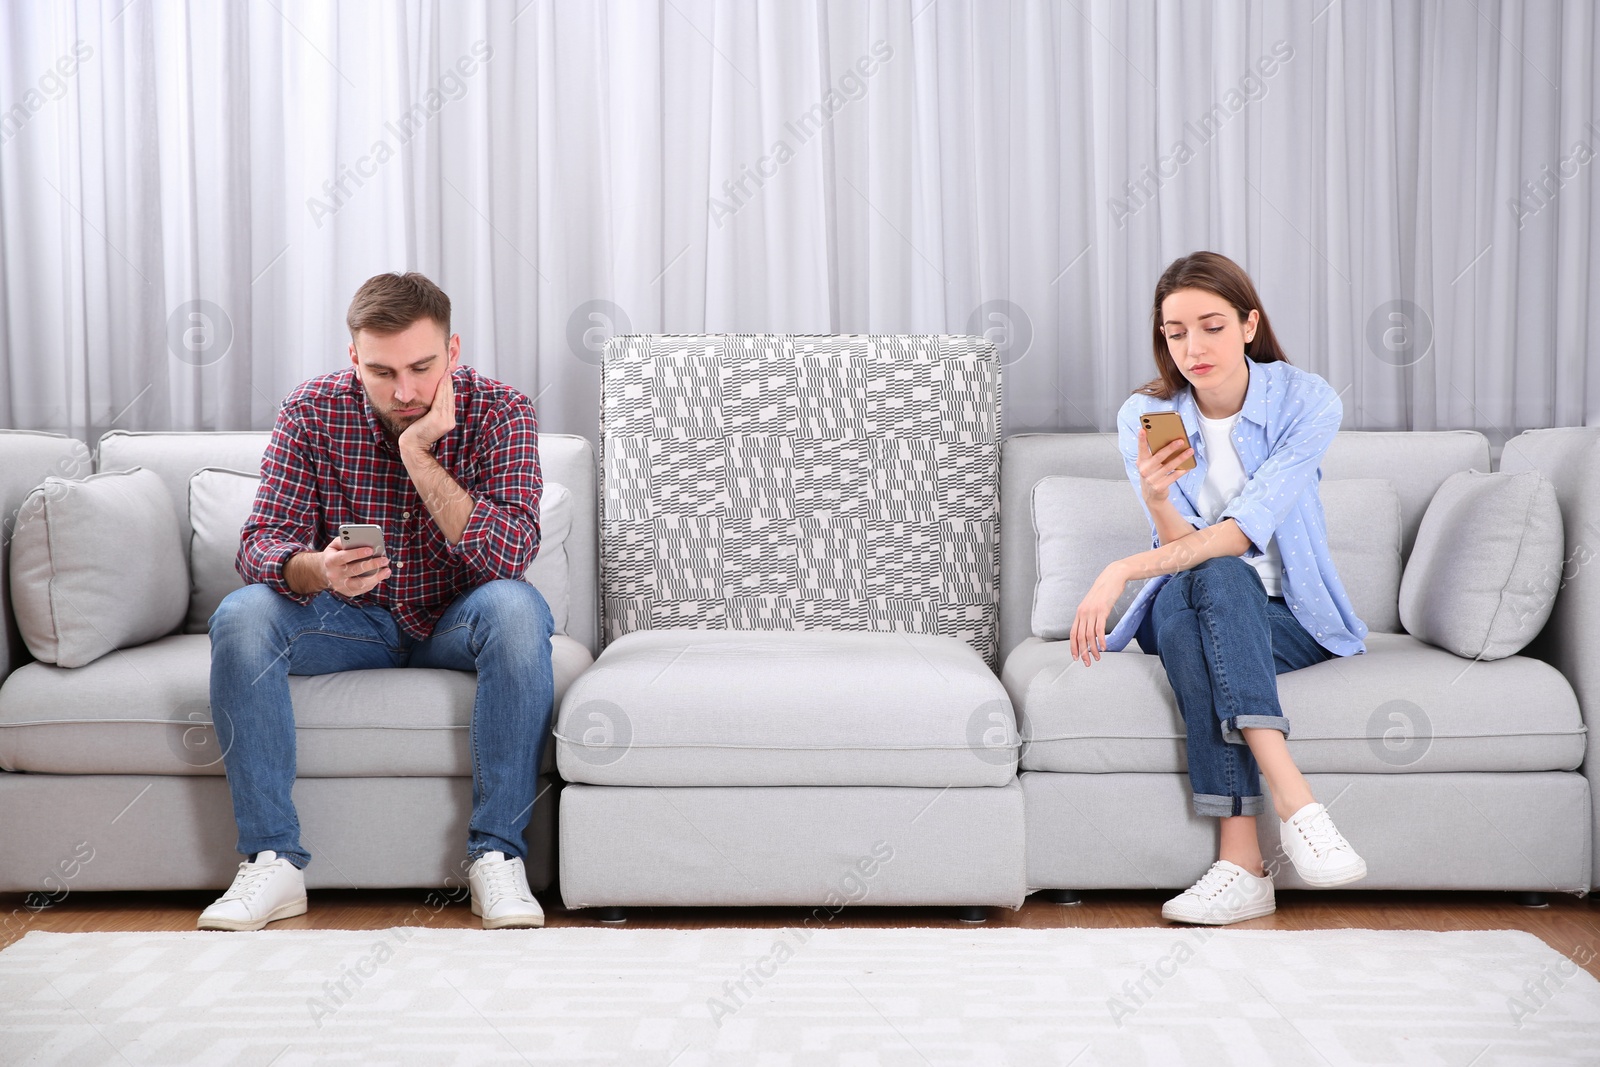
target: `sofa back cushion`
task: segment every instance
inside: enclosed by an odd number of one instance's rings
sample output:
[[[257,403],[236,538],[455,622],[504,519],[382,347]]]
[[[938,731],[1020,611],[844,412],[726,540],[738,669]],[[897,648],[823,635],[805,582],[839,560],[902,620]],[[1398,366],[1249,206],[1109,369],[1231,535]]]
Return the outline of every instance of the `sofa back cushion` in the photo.
[[[244,585],[235,565],[244,523],[248,520],[260,480],[259,475],[217,468],[202,468],[191,477],[188,494],[191,531],[189,559],[192,587],[185,630],[189,633],[207,633],[209,619],[225,596]],[[543,594],[552,612],[557,633],[566,633],[572,596],[566,543],[573,527],[573,494],[564,486],[546,480],[540,502],[541,541],[538,556],[524,576]]]
[[[19,630],[9,594],[9,560],[11,539],[24,502],[45,478],[52,475],[69,479],[83,478],[92,472],[92,459],[83,443],[70,437],[44,432],[0,429],[0,680],[4,680],[13,670],[28,661],[30,654]]]
[[[1403,524],[1399,493],[1391,480],[1373,478],[1325,479],[1318,485],[1327,527],[1329,549],[1335,568],[1355,611],[1371,632],[1401,633],[1398,603],[1402,574],[1401,549],[1403,534]]]
[[[954,636],[971,644],[993,666],[997,652],[999,369],[993,344],[967,336],[619,336],[606,344],[602,393],[602,591],[606,640],[637,630],[682,628],[898,630]]]
[[[177,514],[172,500],[158,475],[138,468],[129,471],[92,475],[80,481],[49,477],[24,501],[12,540],[10,565],[11,597],[21,635],[35,659],[64,667],[79,667],[117,649],[142,644],[172,632],[182,621],[188,598],[188,574],[177,540]]]
[[[1068,638],[1078,604],[1106,564],[1145,549],[1151,544],[1149,522],[1127,480],[1053,476],[1039,480],[1033,491],[1033,524],[1037,541],[1036,564],[1039,575],[1032,607],[1032,635],[1057,640]],[[1401,576],[1400,550],[1401,522],[1398,494],[1391,482],[1379,479],[1324,480],[1319,486],[1334,564],[1358,615],[1372,631],[1399,632],[1398,598]],[[1144,582],[1130,582],[1106,624],[1109,633]]]
[[[1516,654],[1536,637],[1551,614],[1563,577],[1564,527],[1555,487],[1537,469],[1514,473],[1463,472],[1448,479],[1435,496],[1426,513],[1402,581],[1399,612],[1408,633],[1428,643],[1467,658],[1493,660]]]
[[[257,473],[209,467],[195,472],[189,482],[187,494],[188,518],[191,530],[188,556],[192,588],[184,632],[195,634],[208,632],[209,619],[226,595],[244,585],[235,565],[243,523],[248,519],[260,479]]]
[[[1116,434],[1106,433],[1017,434],[1004,441],[1001,471],[1001,647],[1004,655],[1030,634],[1034,591],[1037,580],[1036,551],[1031,515],[1032,487],[1042,478],[1054,475],[1073,475],[1127,482]],[[1429,500],[1446,478],[1459,471],[1490,468],[1488,439],[1476,431],[1396,432],[1341,431],[1321,464],[1324,482],[1347,479],[1382,479],[1392,482],[1399,499],[1402,561],[1407,557]]]
[[[1036,562],[1039,577],[1032,606],[1032,634],[1055,641],[1069,638],[1078,605],[1102,570],[1111,562],[1151,547],[1150,526],[1144,511],[1127,481],[1069,476],[1054,476],[1039,480],[1033,490],[1032,520],[1037,543]],[[1105,624],[1109,634],[1146,580],[1130,581]]]
[[[192,545],[188,510],[189,482],[196,472],[207,467],[257,473],[270,434],[266,431],[201,433],[112,431],[101,437],[97,450],[98,470],[115,470],[139,465],[158,473],[178,502],[179,520],[178,540],[182,551],[188,553]],[[539,434],[541,471],[545,481],[564,485],[572,495],[572,525],[564,546],[568,564],[569,615],[567,633],[594,653],[598,652],[596,498],[596,465],[594,447],[586,438],[572,435]],[[191,602],[189,622],[202,608]],[[225,564],[230,571],[234,563],[230,553]]]

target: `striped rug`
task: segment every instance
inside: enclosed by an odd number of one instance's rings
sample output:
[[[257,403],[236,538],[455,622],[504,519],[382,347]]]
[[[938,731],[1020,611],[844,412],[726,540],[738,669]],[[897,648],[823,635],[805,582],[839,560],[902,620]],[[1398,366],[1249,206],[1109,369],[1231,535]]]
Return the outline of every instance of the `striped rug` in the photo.
[[[680,931],[579,928],[493,932],[407,928],[360,932],[30,934],[0,954],[0,1064],[429,1064],[858,1065],[1035,1064],[1409,1064],[1600,1063],[1600,982],[1533,936],[1522,932],[1240,931],[1178,928],[1123,930],[794,929]]]

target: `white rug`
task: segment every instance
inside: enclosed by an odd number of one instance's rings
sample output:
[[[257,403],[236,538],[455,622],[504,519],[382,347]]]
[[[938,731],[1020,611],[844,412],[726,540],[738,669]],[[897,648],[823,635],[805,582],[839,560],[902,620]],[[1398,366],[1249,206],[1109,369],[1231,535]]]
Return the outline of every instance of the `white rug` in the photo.
[[[30,934],[0,954],[0,1063],[214,1065],[619,1063],[681,1067],[700,1065],[1191,1064],[1430,1064],[1481,1067],[1504,1063],[1600,1063],[1600,982],[1530,934],[1518,932],[1238,931],[1179,928],[1130,930],[740,929],[685,931],[576,928],[495,932],[397,928],[367,932]]]

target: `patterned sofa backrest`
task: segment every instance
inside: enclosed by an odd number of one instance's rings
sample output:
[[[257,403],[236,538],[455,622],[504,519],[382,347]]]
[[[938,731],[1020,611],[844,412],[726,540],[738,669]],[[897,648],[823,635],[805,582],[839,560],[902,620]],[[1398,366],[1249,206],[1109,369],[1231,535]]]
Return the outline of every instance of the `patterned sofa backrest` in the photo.
[[[96,470],[118,470],[141,466],[154,471],[163,478],[177,506],[182,548],[188,559],[190,544],[188,485],[193,473],[204,468],[225,468],[258,474],[269,435],[266,431],[230,432],[146,432],[110,431],[99,440]],[[598,654],[596,511],[597,474],[593,445],[581,436],[540,434],[539,441],[542,474],[546,481],[566,485],[573,494],[574,513],[572,530],[567,543],[569,584],[572,599],[569,611],[568,634]]]
[[[603,367],[601,553],[602,621],[607,642],[634,630],[675,628],[892,630],[946,634],[967,641],[994,666],[997,650],[1000,395],[994,346],[979,338],[952,336],[657,335],[617,337],[607,343]]]
[[[1001,651],[1003,657],[1030,634],[1032,605],[1037,566],[1031,506],[1032,487],[1045,476],[1060,475],[1114,479],[1133,489],[1127,480],[1115,433],[1040,433],[1014,435],[1004,442],[1002,478],[1002,540]],[[1401,561],[1408,558],[1426,507],[1443,481],[1460,470],[1490,470],[1490,450],[1487,438],[1477,431],[1340,431],[1322,463],[1323,479],[1385,479],[1394,484],[1401,505]]]

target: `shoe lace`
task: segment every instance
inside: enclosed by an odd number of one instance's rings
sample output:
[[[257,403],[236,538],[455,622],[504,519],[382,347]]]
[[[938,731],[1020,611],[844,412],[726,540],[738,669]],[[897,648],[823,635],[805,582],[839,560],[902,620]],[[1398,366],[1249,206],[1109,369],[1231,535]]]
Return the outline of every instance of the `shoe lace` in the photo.
[[[513,860],[504,860],[497,862],[489,862],[482,865],[480,872],[484,880],[486,890],[490,899],[499,899],[507,896],[522,900],[527,894],[519,883],[526,884],[519,876],[518,864]]]
[[[1347,842],[1329,817],[1326,812],[1319,812],[1316,816],[1302,824],[1297,824],[1297,831],[1316,856],[1320,858],[1335,850],[1349,847]]]
[[[247,862],[240,864],[240,870],[227,891],[218,902],[229,900],[249,900],[260,888],[262,884],[271,873],[272,868],[271,864],[252,864]]]
[[[1204,898],[1215,897],[1225,890],[1237,877],[1234,872],[1225,868],[1219,863],[1213,865],[1189,891],[1197,896]]]

